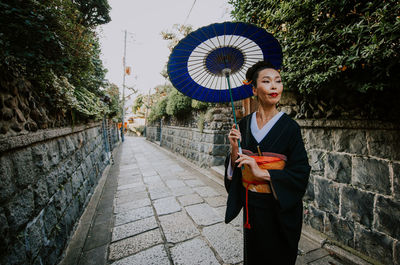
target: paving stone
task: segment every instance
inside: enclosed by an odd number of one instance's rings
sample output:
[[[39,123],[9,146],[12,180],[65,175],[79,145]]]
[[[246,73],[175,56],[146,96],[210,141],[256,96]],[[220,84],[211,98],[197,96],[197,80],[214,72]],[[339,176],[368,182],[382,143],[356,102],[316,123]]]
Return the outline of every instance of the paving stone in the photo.
[[[184,182],[181,180],[168,180],[167,179],[166,184],[171,190],[178,187],[184,187],[186,186]]]
[[[114,227],[112,234],[112,242],[120,240],[129,237],[139,234],[143,232],[157,228],[158,226],[157,222],[154,216],[147,218],[136,221],[119,226]]]
[[[118,190],[116,194],[115,195],[116,198],[120,198],[126,196],[130,196],[131,194],[135,194],[139,192],[143,192],[146,191],[146,187],[142,184],[141,186],[122,190]]]
[[[173,164],[166,169],[167,170],[173,172],[178,172],[185,171],[184,168],[183,168],[180,166],[176,164],[171,163]]]
[[[204,198],[207,203],[211,206],[213,207],[217,207],[226,205],[227,199],[226,197],[222,196],[216,196],[214,197],[208,197]]]
[[[134,203],[130,202],[122,203],[114,206],[114,213],[126,212],[127,211],[134,209],[141,208],[145,206],[149,206],[151,203],[150,199],[148,198],[143,199],[134,201]]]
[[[213,188],[207,187],[193,187],[194,191],[198,193],[201,197],[211,197],[219,195]]]
[[[151,265],[169,265],[170,263],[168,256],[163,245],[158,245],[143,251],[134,255],[124,258],[113,263],[111,264],[116,265],[138,265],[142,264]]]
[[[171,255],[175,265],[186,265],[190,264],[203,265],[214,265],[220,264],[212,251],[208,246],[205,241],[200,238],[196,238],[191,240],[178,244],[171,248]]]
[[[162,243],[161,235],[159,229],[149,231],[117,242],[110,245],[109,260],[116,260],[136,253],[152,246]]]
[[[177,177],[178,176],[182,179],[197,179],[197,175],[193,173],[193,170],[191,169],[187,170],[186,168],[184,171],[181,171],[177,173]]]
[[[154,170],[150,170],[152,171],[142,171],[143,179],[145,182],[152,181],[156,181],[161,180],[159,176],[158,177],[158,173]]]
[[[168,198],[164,198],[156,200],[153,204],[155,208],[158,215],[163,215],[168,214],[182,210],[181,209],[181,207],[176,200],[175,197],[166,197]]]
[[[204,204],[198,204],[185,207],[186,210],[193,220],[199,225],[211,225],[216,223],[221,222],[224,220],[214,209],[207,204],[203,203]]]
[[[140,191],[142,192],[139,192],[128,194],[124,196],[118,197],[120,198],[115,198],[115,202],[117,205],[128,202],[132,202],[137,200],[141,200],[147,198],[148,198],[148,196],[147,192],[144,191]]]
[[[171,193],[175,196],[179,196],[186,195],[195,194],[194,190],[192,188],[185,186],[186,187],[181,187],[172,189]]]
[[[243,235],[231,226],[221,223],[206,227],[203,230],[203,234],[214,248],[225,263],[234,264],[243,261]]]
[[[177,243],[194,237],[200,234],[198,230],[193,223],[186,213],[180,212],[173,214],[161,216],[160,219],[161,225],[163,229],[165,235],[168,242]]]
[[[168,197],[172,195],[171,191],[169,189],[165,187],[161,187],[159,188],[149,189],[149,193],[152,200],[160,199],[161,198]]]
[[[203,182],[197,179],[193,179],[189,180],[185,180],[184,182],[190,187],[192,187],[205,186]]]
[[[180,202],[182,206],[186,206],[201,203],[205,201],[197,194],[189,194],[187,195],[183,195],[185,196],[178,197],[178,201]]]
[[[138,182],[142,180],[142,176],[140,175],[136,175],[130,176],[132,175],[128,175],[122,176],[124,175],[119,175],[118,182],[118,186],[130,184]]]
[[[128,189],[140,187],[141,187],[145,184],[141,181],[137,181],[139,182],[135,182],[130,184],[123,185],[119,185],[117,189],[118,191]]]
[[[243,210],[241,210],[241,211],[236,218],[232,220],[229,224],[233,225],[238,231],[242,233],[243,231]],[[226,208],[226,206],[222,206],[222,207],[215,208],[215,209],[218,213],[223,219],[225,218]]]
[[[114,225],[116,226],[135,221],[144,218],[149,217],[154,215],[154,213],[152,207],[147,206],[145,207],[135,209],[125,212],[118,213],[115,218],[115,223]]]

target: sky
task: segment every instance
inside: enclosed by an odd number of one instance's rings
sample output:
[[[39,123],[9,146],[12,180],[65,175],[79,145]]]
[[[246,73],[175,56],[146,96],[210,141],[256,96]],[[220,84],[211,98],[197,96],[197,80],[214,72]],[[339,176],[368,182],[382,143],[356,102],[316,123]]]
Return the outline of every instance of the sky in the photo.
[[[168,60],[170,52],[168,48],[168,41],[162,39],[161,31],[171,31],[174,24],[189,24],[195,29],[214,23],[227,21],[231,21],[230,13],[231,7],[226,0],[128,0],[108,0],[111,7],[110,14],[112,21],[98,29],[102,53],[101,57],[104,65],[108,71],[106,78],[122,89],[123,74],[124,31],[127,30],[126,55],[126,65],[131,67],[132,74],[126,77],[125,86],[133,87],[143,94],[148,94],[149,90],[166,82],[160,74]],[[131,104],[136,95],[132,95],[131,100],[128,100],[127,105]],[[125,96],[132,94],[130,90],[125,90]]]

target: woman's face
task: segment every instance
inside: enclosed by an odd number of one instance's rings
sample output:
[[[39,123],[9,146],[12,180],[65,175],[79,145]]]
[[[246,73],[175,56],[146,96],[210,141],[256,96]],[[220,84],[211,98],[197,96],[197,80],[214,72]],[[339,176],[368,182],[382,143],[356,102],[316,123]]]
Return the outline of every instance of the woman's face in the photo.
[[[283,90],[283,86],[280,74],[276,70],[271,68],[267,68],[260,71],[258,75],[257,81],[257,85],[255,88],[253,85],[253,91],[254,95],[258,96],[258,100],[259,100],[261,104],[271,105],[275,105],[279,102]]]

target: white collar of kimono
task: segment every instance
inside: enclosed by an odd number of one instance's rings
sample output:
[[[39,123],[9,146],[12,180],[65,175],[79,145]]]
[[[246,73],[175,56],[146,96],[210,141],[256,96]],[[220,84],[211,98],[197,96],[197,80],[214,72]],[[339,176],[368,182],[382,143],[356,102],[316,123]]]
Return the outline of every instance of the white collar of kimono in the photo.
[[[258,127],[256,117],[256,113],[255,111],[252,115],[251,122],[251,132],[253,136],[259,144],[262,141],[272,128],[284,113],[285,112],[280,112],[278,113],[271,119],[260,129]]]

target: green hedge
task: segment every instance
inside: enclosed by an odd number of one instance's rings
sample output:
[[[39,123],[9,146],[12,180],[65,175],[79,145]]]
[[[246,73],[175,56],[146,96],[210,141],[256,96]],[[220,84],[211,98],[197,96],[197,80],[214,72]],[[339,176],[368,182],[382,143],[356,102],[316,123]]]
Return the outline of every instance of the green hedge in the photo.
[[[333,88],[344,85],[350,89],[364,92],[370,90],[384,90],[399,85],[400,31],[400,6],[397,0],[373,1],[298,0],[283,1],[267,0],[262,1],[252,0],[229,0],[234,7],[233,14],[235,19],[256,24],[266,29],[277,37],[283,48],[284,57],[283,70],[282,74],[288,87],[298,90],[302,93],[315,93],[323,87],[329,86]]]
[[[255,24],[265,29],[276,37],[282,46],[284,56],[282,72],[283,81],[286,89],[298,92],[302,101],[302,107],[298,117],[331,118],[353,118],[384,119],[395,120],[400,119],[400,107],[398,101],[400,94],[400,20],[400,6],[398,1],[392,0],[379,1],[331,0],[266,0],[262,1],[254,0],[230,0],[229,3],[233,5],[232,15],[236,20]]]

